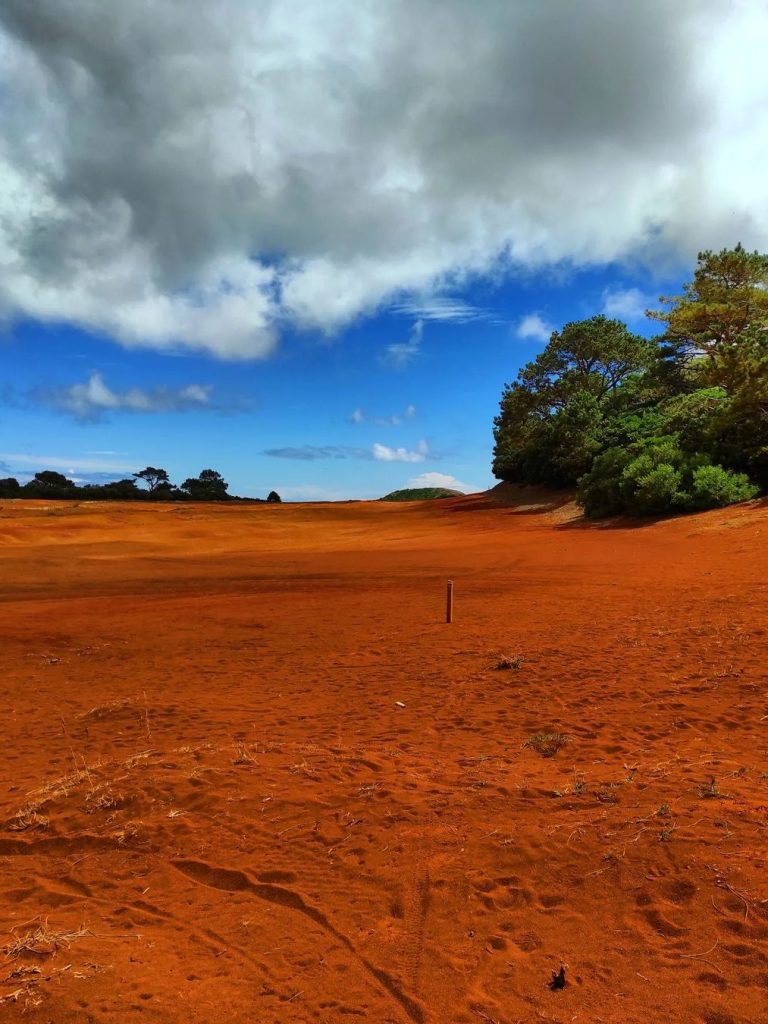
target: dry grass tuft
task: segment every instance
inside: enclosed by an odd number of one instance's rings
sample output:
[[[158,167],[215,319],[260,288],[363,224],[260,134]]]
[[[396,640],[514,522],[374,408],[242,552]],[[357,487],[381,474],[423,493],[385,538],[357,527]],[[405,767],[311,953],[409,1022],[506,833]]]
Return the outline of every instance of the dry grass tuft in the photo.
[[[554,797],[581,796],[587,791],[587,783],[584,777],[576,775],[571,784],[561,789],[557,788],[552,791]]]
[[[257,763],[254,750],[245,743],[240,742],[233,744],[235,753],[233,759],[233,765],[252,765]]]
[[[526,748],[532,749],[541,756],[545,758],[552,758],[564,746],[570,742],[570,737],[561,733],[540,733],[529,738],[523,745]]]
[[[49,827],[49,818],[39,814],[35,806],[29,806],[18,811],[8,827],[12,831],[43,830]]]
[[[37,809],[48,801],[68,796],[82,785],[85,781],[90,781],[91,777],[88,767],[81,769],[75,769],[67,775],[48,783],[36,790],[28,794],[30,798],[30,807]]]
[[[129,698],[117,699],[93,707],[87,711],[80,714],[77,719],[84,721],[104,719],[119,714],[128,709],[135,710],[135,702]]]
[[[86,795],[85,807],[86,813],[91,814],[97,811],[104,810],[110,810],[122,807],[125,803],[125,798],[122,793],[117,793],[109,789],[104,788],[99,790],[93,790]]]
[[[519,671],[523,664],[523,659],[521,655],[501,657],[496,663],[494,667],[497,671]]]
[[[24,933],[12,932],[13,938],[2,950],[8,959],[15,960],[25,954],[29,954],[41,957],[53,956],[60,948],[67,948],[75,941],[92,934],[89,930],[82,928],[72,931],[55,931],[49,927],[48,919],[36,923]]]

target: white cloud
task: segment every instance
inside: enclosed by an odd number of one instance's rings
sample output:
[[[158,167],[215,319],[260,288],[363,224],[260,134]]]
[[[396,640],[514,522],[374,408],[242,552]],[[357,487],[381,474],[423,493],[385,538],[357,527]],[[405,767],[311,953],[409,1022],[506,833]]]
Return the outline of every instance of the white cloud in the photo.
[[[132,473],[135,469],[135,465],[124,461],[103,459],[85,458],[78,456],[54,456],[41,454],[19,453],[0,453],[0,459],[7,463],[8,467],[16,467],[23,471],[30,469],[34,471],[47,470],[63,471],[69,475],[80,473]]]
[[[133,388],[120,392],[112,390],[105,382],[101,374],[93,372],[85,383],[51,391],[41,396],[45,402],[82,420],[93,420],[102,417],[105,413],[119,411],[139,413],[178,411],[203,408],[210,405],[210,386],[192,384],[180,389],[158,388],[151,390]]]
[[[417,413],[415,405],[409,404],[402,413],[388,416],[367,416],[361,408],[356,408],[350,416],[350,421],[358,425],[368,422],[377,426],[386,427],[400,426],[404,421],[415,417]]]
[[[429,455],[429,448],[427,442],[423,440],[418,442],[415,450],[409,450],[402,447],[394,448],[378,443],[374,443],[373,448],[373,457],[376,461],[391,462],[419,463],[424,461]]]
[[[636,287],[624,289],[606,289],[603,293],[603,311],[606,316],[623,320],[629,322],[645,320],[645,311],[654,304],[653,300]]]
[[[408,340],[404,342],[393,343],[387,346],[381,359],[384,364],[396,369],[403,369],[411,363],[419,354],[423,335],[423,320],[415,320],[411,329]]]
[[[517,337],[524,340],[531,340],[543,343],[548,342],[554,327],[542,318],[538,312],[532,312],[522,317],[516,327],[515,332]]]
[[[425,472],[409,480],[407,486],[411,488],[439,487],[453,489],[461,491],[465,493],[470,493],[477,490],[473,485],[462,482],[451,475],[438,472]]]
[[[393,306],[393,311],[424,320],[464,323],[479,320],[489,319],[492,315],[486,310],[449,296],[432,295],[416,297],[397,303]]]
[[[639,259],[651,267],[682,258],[690,265],[698,249],[735,244],[768,249],[768,221],[763,217],[768,140],[763,114],[768,102],[768,8],[759,0],[647,0],[639,4],[562,0],[541,4],[332,0],[208,1],[2,0],[0,27],[0,316],[74,324],[133,346],[194,349],[233,359],[269,356],[284,325],[332,331],[384,305],[400,304],[420,320],[470,320],[477,311],[450,298],[478,276],[565,262],[582,265]],[[414,339],[391,346],[394,364],[406,365],[419,351]]]

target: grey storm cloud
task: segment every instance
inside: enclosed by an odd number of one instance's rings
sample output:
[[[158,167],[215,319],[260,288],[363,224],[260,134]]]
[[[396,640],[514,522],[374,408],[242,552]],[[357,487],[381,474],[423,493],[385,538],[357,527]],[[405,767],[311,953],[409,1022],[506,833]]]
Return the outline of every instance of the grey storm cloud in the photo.
[[[332,331],[385,303],[432,309],[474,275],[526,271],[560,261],[588,264],[619,260],[689,260],[698,248],[728,244],[768,245],[765,199],[768,10],[760,0],[648,0],[634,4],[605,0],[510,3],[506,0],[322,0],[145,0],[141,3],[106,3],[102,0],[3,0],[0,15],[0,316],[76,324],[132,346],[186,347],[233,359],[265,357],[274,349],[285,326]]]

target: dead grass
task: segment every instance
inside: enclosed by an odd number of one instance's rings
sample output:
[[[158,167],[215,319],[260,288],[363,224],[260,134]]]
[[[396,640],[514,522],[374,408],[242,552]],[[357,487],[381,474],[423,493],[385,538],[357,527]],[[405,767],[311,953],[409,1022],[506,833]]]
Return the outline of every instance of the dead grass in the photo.
[[[4,955],[11,960],[15,960],[26,954],[42,957],[53,956],[59,949],[68,948],[75,941],[92,934],[89,930],[83,927],[72,931],[56,931],[49,926],[48,919],[44,919],[35,923],[22,934],[14,930],[12,934],[13,938],[3,949]]]
[[[39,814],[35,807],[29,806],[18,811],[15,817],[8,826],[9,830],[14,831],[43,830],[49,827],[49,819],[43,815]]]
[[[252,765],[256,763],[255,751],[247,744],[240,742],[233,744],[234,750],[233,765]]]
[[[30,802],[29,807],[37,810],[49,801],[68,796],[77,789],[85,782],[91,779],[90,771],[86,766],[81,769],[76,769],[61,778],[52,781],[29,793]]]
[[[122,793],[115,792],[109,789],[104,788],[99,790],[93,790],[86,795],[85,806],[86,813],[91,814],[97,811],[104,810],[111,810],[124,806],[125,802],[125,798]]]
[[[523,664],[523,659],[521,655],[501,657],[496,663],[494,667],[496,671],[519,671]]]
[[[545,758],[550,758],[556,755],[558,751],[570,741],[570,737],[561,733],[539,733],[529,738],[523,745],[526,748],[532,749],[541,756]]]
[[[93,707],[77,716],[80,721],[98,720],[105,719],[114,715],[118,715],[128,709],[135,710],[135,702],[129,698],[117,699]]]
[[[587,783],[584,777],[576,775],[569,785],[561,789],[557,788],[552,791],[554,797],[578,796],[583,795],[587,789]]]

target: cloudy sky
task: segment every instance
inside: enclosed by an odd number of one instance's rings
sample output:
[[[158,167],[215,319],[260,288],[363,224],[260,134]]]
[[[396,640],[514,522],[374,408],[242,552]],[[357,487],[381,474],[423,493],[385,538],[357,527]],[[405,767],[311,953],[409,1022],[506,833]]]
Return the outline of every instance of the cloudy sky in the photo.
[[[288,498],[374,496],[415,481],[479,488],[490,484],[491,423],[501,388],[563,322],[604,311],[648,332],[642,311],[690,275],[697,251],[736,243],[768,250],[765,169],[768,164],[768,8],[762,0],[481,0],[126,0],[3,0],[0,11],[0,470],[22,477],[41,468],[59,468],[83,480],[123,475],[148,463],[165,466],[177,480],[210,465],[222,471],[237,493],[260,495],[275,487]]]

